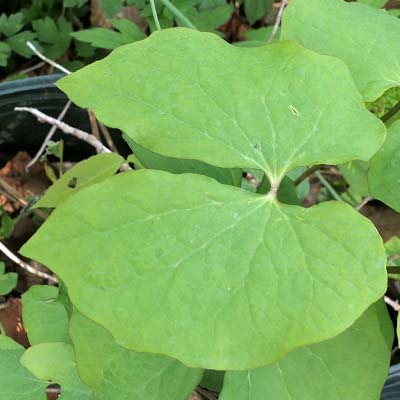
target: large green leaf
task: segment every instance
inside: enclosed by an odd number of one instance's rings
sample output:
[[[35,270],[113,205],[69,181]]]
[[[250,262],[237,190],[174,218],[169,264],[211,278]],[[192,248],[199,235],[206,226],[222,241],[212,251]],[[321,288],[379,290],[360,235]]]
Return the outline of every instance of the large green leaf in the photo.
[[[104,328],[77,312],[74,312],[71,321],[71,335],[73,340],[79,374],[82,379],[93,391],[96,400],[107,400],[111,399],[120,400],[126,399],[133,400],[162,400],[166,399],[185,400],[193,391],[201,379],[203,371],[199,369],[189,369],[176,360],[164,356],[133,352],[118,345],[110,334]]]
[[[46,392],[47,383],[37,379],[24,367],[20,364],[20,359],[24,352],[24,348],[8,337],[0,335],[0,382],[1,400],[43,400],[47,399]]]
[[[42,343],[29,348],[21,358],[21,363],[35,375],[39,379],[43,381],[49,381],[57,383],[61,386],[61,390],[62,394],[59,400],[94,400],[93,392],[81,381],[77,371],[74,353],[74,349],[70,344],[62,343]]]
[[[146,40],[119,48],[103,60],[82,69],[57,83],[77,105],[93,109],[100,120],[109,126],[119,128],[137,143],[156,153],[176,158],[195,159],[220,167],[231,168],[254,168],[264,170],[274,183],[278,184],[286,172],[296,167],[322,162],[332,164],[345,162],[355,158],[367,160],[377,151],[384,138],[384,125],[366,110],[345,64],[337,59],[321,56],[293,43],[285,42],[259,48],[240,48],[230,45],[215,35],[182,28],[176,28],[154,33]]]
[[[215,167],[200,161],[194,160],[184,160],[163,156],[147,150],[138,144],[134,143],[129,137],[125,136],[126,140],[133,151],[136,158],[143,168],[164,170],[173,173],[195,173],[211,177],[222,183],[229,184],[235,186],[240,186],[242,179],[242,169],[231,169]]]
[[[372,158],[368,175],[368,181],[372,196],[382,201],[397,211],[400,212],[400,132],[400,121],[397,121],[392,124],[388,130],[386,141],[377,154]]]
[[[41,285],[32,286],[22,297],[24,327],[26,328],[30,344],[33,345],[49,342],[70,342],[68,331],[69,322],[68,315],[65,308],[62,303],[57,300],[58,292],[58,288],[50,286]]]
[[[330,340],[296,350],[277,362],[259,369],[240,372],[229,372],[225,373],[224,386],[219,400],[241,400],[245,399],[260,400],[268,399],[279,400],[341,400],[345,399],[358,400],[377,400],[388,372],[393,335],[393,330],[391,322],[384,304],[381,302],[370,307],[354,325],[338,336]]]
[[[121,345],[137,351],[171,355],[189,366],[213,369],[250,369],[271,363],[294,348],[335,336],[351,325],[367,307],[384,293],[386,286],[385,252],[380,238],[372,224],[349,206],[341,203],[329,202],[308,209],[278,203],[272,195],[259,195],[221,184],[210,178],[191,174],[175,175],[161,171],[143,170],[118,175],[81,191],[58,207],[38,232],[23,248],[22,253],[51,267],[67,285],[72,302],[86,315],[106,327]]]
[[[116,153],[108,153],[93,156],[80,162],[68,171],[46,191],[45,195],[35,204],[35,207],[56,207],[63,201],[71,195],[84,188],[92,184],[99,182],[116,173],[125,159]]]
[[[381,10],[375,9],[365,5],[356,3],[348,3],[342,0],[292,0],[283,17],[281,40],[293,40],[319,53],[338,57],[345,61],[348,66],[359,89],[364,97],[365,101],[374,101],[390,88],[400,86],[400,48],[398,44],[400,37],[400,24],[398,19]]]

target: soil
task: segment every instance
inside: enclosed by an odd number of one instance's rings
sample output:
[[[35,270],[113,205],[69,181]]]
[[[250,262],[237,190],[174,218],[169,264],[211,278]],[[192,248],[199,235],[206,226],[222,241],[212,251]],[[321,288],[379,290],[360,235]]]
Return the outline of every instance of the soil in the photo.
[[[6,303],[0,303],[0,322],[5,331],[6,335],[11,337],[26,348],[29,347],[29,343],[26,332],[23,325],[22,316],[22,309],[21,302],[19,298],[10,298]]]
[[[371,203],[373,204],[368,204],[363,208],[362,213],[373,222],[385,242],[394,236],[400,236],[400,214],[378,202]]]

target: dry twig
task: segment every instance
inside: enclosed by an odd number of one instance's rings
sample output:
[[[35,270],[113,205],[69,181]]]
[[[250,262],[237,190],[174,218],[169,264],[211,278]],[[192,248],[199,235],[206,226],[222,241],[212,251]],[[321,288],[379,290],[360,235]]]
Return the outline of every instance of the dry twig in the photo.
[[[0,251],[15,263],[28,272],[41,278],[46,279],[54,283],[58,283],[58,279],[57,277],[38,270],[33,267],[32,266],[21,259],[10,250],[6,247],[4,243],[0,241]]]
[[[4,191],[0,191],[2,193],[7,197],[10,201],[18,203],[23,207],[27,207],[29,203],[19,192],[10,185],[3,179],[0,176],[0,187],[4,188]],[[41,210],[37,209],[33,209],[32,212],[44,219],[45,219],[49,216],[46,213]]]
[[[49,131],[40,148],[38,151],[29,163],[28,163],[25,168],[27,172],[39,159],[45,150],[47,145],[52,138],[55,133],[57,129],[57,125],[53,125]],[[64,117],[72,103],[69,100],[67,103],[59,115],[58,115],[57,119],[60,123]]]
[[[88,133],[77,128],[72,127],[65,123],[45,114],[37,109],[28,107],[15,107],[14,110],[17,111],[28,112],[37,117],[38,121],[48,123],[55,126],[63,132],[71,135],[90,144],[96,149],[97,153],[109,153],[112,151],[102,144],[95,136]]]
[[[277,16],[275,22],[272,33],[268,41],[268,44],[271,44],[273,42],[276,35],[281,22],[282,17],[284,9],[288,3],[288,0],[282,0]]]
[[[87,110],[90,124],[92,133],[98,140],[101,140],[98,126],[96,118],[92,110]]]
[[[400,308],[398,301],[395,301],[388,297],[389,296],[384,296],[384,300],[386,304],[387,304],[391,307],[397,312],[399,312]]]
[[[69,74],[72,72],[62,66],[56,62],[50,59],[45,56],[34,46],[32,42],[28,41],[27,40],[27,45],[30,49],[35,54],[44,61],[55,68],[68,75]]]
[[[46,137],[39,150],[30,162],[26,167],[27,172],[30,167],[34,165],[43,153],[45,150],[48,143],[51,139],[57,129],[57,125],[53,125],[49,131]],[[54,67],[67,74],[68,75],[72,73],[70,71],[59,64],[49,59],[43,54],[34,46],[32,42],[28,41],[27,46],[40,58],[46,63]],[[64,117],[66,113],[71,105],[71,101],[68,101],[67,103],[57,118],[58,121],[61,121]]]
[[[104,137],[109,148],[110,149],[115,152],[118,153],[118,151],[113,141],[110,133],[107,127],[100,122],[99,121],[99,126],[102,133]]]
[[[30,67],[24,69],[20,71],[19,70],[19,74],[27,74],[36,70],[42,67],[46,64],[46,63],[42,61]]]

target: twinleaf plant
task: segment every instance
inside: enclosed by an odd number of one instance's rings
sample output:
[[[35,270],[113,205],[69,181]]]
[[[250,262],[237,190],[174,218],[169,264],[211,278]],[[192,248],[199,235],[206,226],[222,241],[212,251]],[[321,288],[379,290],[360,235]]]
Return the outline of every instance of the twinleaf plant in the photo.
[[[292,180],[302,168],[322,164],[345,166],[362,162],[366,169],[362,189],[396,208],[396,170],[390,167],[393,158],[398,162],[397,124],[391,125],[387,136],[385,124],[365,106],[381,97],[386,90],[400,85],[399,21],[385,12],[366,5],[334,0],[292,0],[284,17],[280,42],[252,48],[233,47],[214,34],[179,28],[162,30],[141,41],[121,47],[104,59],[60,80],[58,86],[79,106],[93,110],[100,121],[123,132],[135,155],[129,158],[139,169],[114,175],[122,161],[119,157],[95,156],[89,165],[99,165],[98,180],[87,177],[80,187],[69,186],[79,168],[48,192],[47,207],[56,207],[51,216],[20,252],[50,267],[62,281],[60,293],[28,292],[23,300],[32,310],[48,296],[48,310],[59,315],[55,340],[35,326],[26,313],[35,344],[19,362],[38,379],[56,382],[66,389],[62,396],[102,399],[185,399],[198,385],[219,391],[221,400],[261,399],[302,400],[377,399],[387,374],[394,331],[382,300],[387,284],[387,253],[374,225],[346,202],[330,201],[306,209],[291,199],[297,193]],[[263,181],[257,192],[240,188],[240,171],[251,171]],[[64,374],[52,366],[55,362],[66,363]],[[377,45],[376,32],[386,41]],[[391,182],[392,191],[382,182]]]

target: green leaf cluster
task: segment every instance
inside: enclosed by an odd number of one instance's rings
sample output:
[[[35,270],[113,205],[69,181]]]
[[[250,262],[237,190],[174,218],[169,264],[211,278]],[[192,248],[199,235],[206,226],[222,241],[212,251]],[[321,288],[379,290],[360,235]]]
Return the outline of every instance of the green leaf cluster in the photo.
[[[91,14],[95,5],[86,0],[32,0],[28,5],[23,2],[18,7],[10,5],[10,9],[17,12],[0,14],[0,66],[7,67],[9,71],[13,71],[17,65],[18,57],[31,58],[33,54],[25,43],[30,40],[37,49],[51,59],[60,60],[68,69],[75,70],[80,68],[87,63],[104,56],[105,52],[98,49],[111,50],[123,45],[144,39],[148,31],[155,30],[154,21],[149,0],[101,0],[98,4],[98,11],[110,22],[112,29],[95,26],[90,26]],[[233,4],[229,4],[224,0],[173,0],[169,3],[176,8],[200,30],[216,32],[223,35],[216,29],[229,20],[234,10]],[[162,26],[167,27],[185,25],[184,21],[160,1],[156,0],[156,6]],[[132,20],[118,16],[126,6],[134,6],[139,14],[139,18],[142,23],[140,27]],[[259,13],[260,5],[253,12]],[[145,26],[149,24],[150,30]]]
[[[261,18],[266,15],[267,12],[271,7],[274,2],[274,0],[243,0],[245,13],[251,25],[255,22]]]
[[[198,29],[202,31],[208,31],[217,33],[216,29],[229,20],[234,10],[233,5],[223,0],[172,0],[171,3],[175,7]],[[186,26],[184,22],[172,12],[170,8],[166,7],[161,0],[156,0],[155,4],[160,24],[162,28],[169,28],[176,24],[179,26]],[[138,8],[141,14],[146,20],[150,27],[151,31],[156,30],[151,8],[150,1],[146,0],[131,0],[130,2]]]
[[[8,337],[0,335],[0,386],[2,390],[2,399],[7,400],[23,399],[42,400],[46,398],[45,391],[48,384],[59,384],[61,388],[61,399],[69,400],[80,399],[86,400],[111,399],[160,399],[171,398],[185,400],[200,381],[203,375],[203,370],[189,369],[178,361],[164,356],[133,352],[119,345],[107,330],[86,317],[75,309],[68,315],[68,298],[63,297],[60,289],[48,286],[33,286],[22,298],[24,323],[31,346],[26,350]]]
[[[47,5],[34,1],[30,9],[22,9],[16,13],[7,15],[4,13],[0,15],[0,66],[6,67],[12,52],[25,58],[31,58],[33,54],[31,50],[27,47],[26,42],[30,41],[41,51],[47,56],[52,59],[56,59],[65,54],[70,45],[71,39],[70,34],[72,31],[72,23],[63,16],[56,17],[57,13],[49,0]]]
[[[12,51],[26,58],[30,58],[32,54],[25,44],[27,40],[34,42],[36,38],[36,34],[34,32],[27,30],[21,31],[24,26],[24,18],[23,13],[19,12],[19,13],[9,15],[7,16],[4,12],[0,16],[0,39],[2,39],[0,42],[0,66],[5,67],[7,63]]]
[[[95,158],[101,179],[91,179],[71,195],[63,182],[59,181],[59,201],[46,204],[57,208],[21,252],[51,268],[66,285],[74,310],[62,349],[51,351],[64,356],[77,371],[55,376],[65,386],[77,387],[78,374],[95,399],[115,397],[121,389],[125,398],[183,399],[199,384],[221,391],[221,399],[262,399],[266,396],[279,400],[376,399],[387,375],[393,332],[382,298],[387,286],[387,253],[375,226],[346,202],[330,201],[305,209],[298,199],[301,192],[292,183],[307,167],[320,164],[339,165],[354,193],[361,197],[371,195],[398,210],[399,123],[394,121],[388,128],[365,104],[377,101],[387,90],[400,86],[400,55],[396,40],[400,37],[399,19],[371,6],[335,0],[292,0],[284,15],[280,42],[246,49],[230,45],[216,35],[183,28],[166,29],[140,41],[115,49],[108,57],[58,81],[58,86],[79,106],[92,109],[102,123],[122,130],[134,153],[129,159],[138,169],[114,175],[119,158],[108,171],[106,159]],[[52,369],[42,367],[43,349],[28,350],[34,361],[21,360],[41,379],[51,379]],[[251,172],[259,184],[246,190],[240,178],[242,172]],[[377,42],[376,37],[386,37],[385,42]]]
[[[110,21],[114,28],[118,29],[119,32],[104,28],[93,28],[72,33],[71,36],[80,41],[89,43],[93,46],[108,49],[114,49],[125,44],[131,43],[145,38],[145,35],[135,23],[127,19],[115,19]]]

